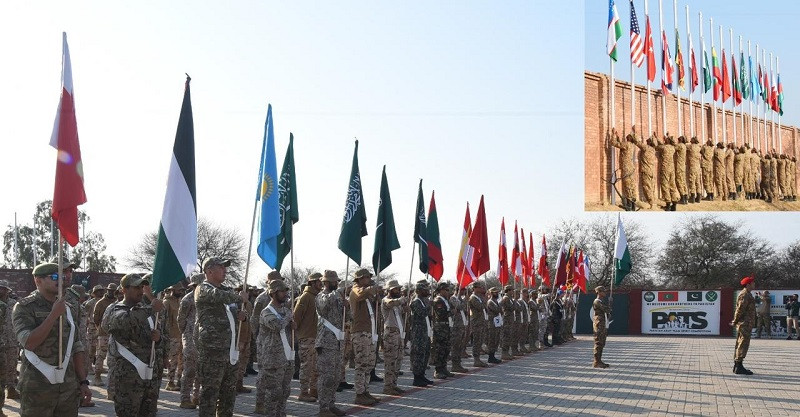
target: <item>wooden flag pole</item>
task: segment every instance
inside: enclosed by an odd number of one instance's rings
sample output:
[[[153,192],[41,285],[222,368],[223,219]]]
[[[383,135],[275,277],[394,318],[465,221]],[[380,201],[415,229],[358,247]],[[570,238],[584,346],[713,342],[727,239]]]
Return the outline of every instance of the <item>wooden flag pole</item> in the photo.
[[[681,104],[680,85],[680,68],[677,62],[677,57],[680,52],[679,46],[677,42],[678,38],[678,23],[677,0],[673,0],[673,13],[676,36],[675,57],[676,57],[675,68],[675,85],[677,116],[677,130],[674,137],[677,137],[683,135]]]
[[[731,89],[733,97],[732,98],[732,114],[733,136],[733,142],[735,147],[737,144],[736,114],[736,101],[735,80],[737,75],[733,69],[735,65],[731,65]],[[732,28],[729,28],[730,48],[730,52],[731,60],[732,64],[735,63],[734,51],[733,34]]]
[[[63,299],[63,255],[62,251],[63,245],[63,236],[59,227],[58,232],[58,300]],[[64,316],[62,313],[59,317],[59,346],[57,362],[58,364],[57,369],[63,369],[65,365],[63,355],[63,326]]]
[[[248,249],[248,253],[246,263],[243,288],[246,289],[247,287],[249,271],[251,255],[252,253],[252,246],[256,216],[258,205],[258,199],[256,199],[254,203],[253,213],[251,222],[250,235]],[[239,328],[237,332],[236,341],[237,349],[241,340],[241,321]]]
[[[713,113],[712,111],[713,119],[713,136],[715,144],[719,143],[719,139],[717,125],[717,100],[713,96],[713,90],[712,93]],[[712,54],[714,53],[714,41],[713,18],[710,18],[710,36],[711,40]],[[712,61],[710,70],[713,78],[714,76],[715,67],[712,55]],[[716,86],[713,86],[712,89],[716,90]]]
[[[648,137],[652,132],[652,121],[651,100],[651,96],[650,92],[651,88],[651,82],[648,73],[646,87],[647,102],[648,118],[648,123],[647,133]],[[648,0],[645,0],[644,3],[646,19],[646,25],[649,25],[649,19]],[[649,38],[644,40],[646,45],[650,42]],[[646,51],[649,55],[649,46],[646,46],[647,50]],[[642,135],[642,140],[644,140],[644,135]],[[652,38],[652,30],[650,34]]]

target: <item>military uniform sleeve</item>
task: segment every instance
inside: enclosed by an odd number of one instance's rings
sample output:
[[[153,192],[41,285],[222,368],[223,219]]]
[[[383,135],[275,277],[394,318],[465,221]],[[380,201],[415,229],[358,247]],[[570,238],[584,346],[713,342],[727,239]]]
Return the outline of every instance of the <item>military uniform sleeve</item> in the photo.
[[[185,331],[188,319],[188,313],[190,302],[185,295],[181,300],[180,305],[178,311],[178,326],[182,334]]]
[[[260,326],[264,328],[269,330],[278,331],[285,328],[289,321],[289,316],[283,316],[283,318],[280,318],[267,308],[262,311],[260,318]]]
[[[204,283],[196,289],[195,299],[196,303],[209,303],[216,304],[214,303],[229,304],[238,303],[242,300],[239,295],[221,288],[214,287],[212,284]]]
[[[105,311],[103,299],[102,299],[96,303],[92,313],[92,318],[96,326],[100,326],[103,315]]]
[[[397,298],[385,298],[383,299],[383,303],[385,307],[390,309],[399,306],[404,305],[406,302],[406,297],[401,297]]]
[[[304,297],[300,296],[302,297],[298,297],[297,302],[293,310],[293,314],[296,319],[296,323],[298,328],[302,327],[303,320],[306,315],[306,313],[311,306],[310,297]]]
[[[24,347],[26,344],[27,340],[31,333],[36,327],[35,318],[29,306],[19,301],[15,306],[12,313],[12,320],[14,329],[16,334],[16,338],[19,344]]]
[[[737,298],[737,304],[736,309],[734,314],[733,323],[736,324],[740,323],[744,321],[744,316],[746,308],[745,301],[745,297],[743,296],[744,292],[741,292]]]
[[[359,302],[377,294],[377,287],[373,286],[367,287],[354,286],[351,291],[350,299],[354,302]]]

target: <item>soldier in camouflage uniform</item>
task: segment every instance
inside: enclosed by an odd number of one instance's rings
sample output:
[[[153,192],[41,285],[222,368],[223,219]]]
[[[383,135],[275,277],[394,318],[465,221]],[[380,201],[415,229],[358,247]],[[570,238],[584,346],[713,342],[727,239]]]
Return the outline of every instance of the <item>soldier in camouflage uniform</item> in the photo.
[[[126,388],[114,394],[114,406],[116,415],[121,417],[156,416],[164,355],[169,342],[168,337],[162,337],[160,330],[154,326],[155,314],[164,309],[163,303],[152,295],[148,281],[138,274],[129,274],[122,277],[120,287],[124,295],[124,300],[109,307],[109,317],[103,324],[103,330],[114,338],[115,348],[110,350],[115,359],[109,373],[109,385],[121,386]],[[145,373],[150,363],[152,342],[155,342],[155,356],[150,376]],[[144,297],[148,297],[151,304],[142,303]]]
[[[92,317],[97,331],[97,345],[94,366],[95,375],[93,384],[97,386],[103,386],[101,374],[105,372],[104,363],[106,359],[108,351],[108,335],[100,326],[102,318],[109,305],[116,301],[115,294],[117,288],[116,284],[110,283],[106,288],[106,293],[103,298],[96,302],[95,306],[92,313]]]
[[[168,391],[180,391],[180,378],[182,371],[181,367],[182,357],[181,335],[178,324],[178,318],[180,302],[183,296],[183,285],[179,283],[172,286],[165,291],[164,308],[164,323],[168,334],[169,344],[166,358],[168,373],[168,383],[165,389]],[[176,373],[177,375],[177,385],[176,382]]]
[[[402,395],[405,391],[397,386],[397,377],[400,371],[403,354],[403,341],[405,337],[404,318],[408,301],[406,297],[401,294],[401,286],[397,280],[391,280],[386,283],[385,288],[387,295],[381,301],[381,308],[384,319],[384,336],[383,340],[384,362],[384,386],[383,393],[389,395]]]
[[[771,338],[771,299],[769,291],[764,291],[761,295],[757,297],[757,304],[756,333],[756,338],[761,338],[762,330],[766,331],[767,338]],[[787,332],[789,327],[787,323]]]
[[[6,303],[9,288],[5,281],[0,281],[0,333],[5,334],[7,323],[6,317],[12,316],[12,310],[9,309]],[[0,387],[0,416],[5,416],[2,409],[5,403],[5,390]],[[6,368],[10,365],[7,364],[5,355],[0,354],[0,368],[5,374]],[[16,368],[16,360],[14,363],[14,368]],[[0,343],[4,343],[1,340]]]
[[[500,306],[502,310],[502,353],[501,360],[512,360],[513,356],[517,351],[514,341],[515,340],[516,322],[517,315],[516,310],[516,305],[514,298],[515,288],[511,285],[507,285],[504,289],[504,294],[500,302]],[[509,352],[513,345],[513,352]]]
[[[240,323],[239,334],[237,337],[237,346],[239,353],[239,360],[237,364],[236,377],[236,393],[251,393],[251,389],[243,385],[244,379],[250,360],[252,333],[252,328],[258,326],[257,322],[251,320],[253,307],[250,301],[250,292],[248,287],[244,285],[240,285],[235,291],[246,294],[245,298],[241,306],[241,312],[249,319]]]
[[[372,301],[377,296],[379,288],[372,279],[372,274],[366,269],[361,268],[353,274],[354,283],[349,300],[350,308],[352,312],[353,322],[351,330],[351,334],[355,365],[355,371],[354,382],[356,394],[355,403],[359,405],[371,406],[381,401],[368,392],[368,387],[371,370],[375,367],[376,358],[375,350],[377,339],[377,324]]]
[[[530,313],[527,302],[528,298],[528,289],[527,288],[520,290],[517,294],[517,298],[516,300],[518,308],[520,321],[518,321],[519,325],[516,335],[516,338],[518,349],[521,353],[529,353],[533,352],[525,346],[527,342],[528,330],[530,322]]]
[[[96,357],[97,339],[97,328],[94,322],[93,317],[94,308],[96,304],[104,296],[104,289],[100,284],[93,287],[91,294],[92,298],[84,303],[84,309],[87,313],[87,335],[89,342],[87,346],[89,354],[88,356],[89,370],[89,374],[94,373],[94,365]]]
[[[733,320],[730,324],[736,328],[737,337],[735,349],[734,364],[733,373],[737,374],[752,375],[752,371],[746,369],[743,365],[743,361],[747,354],[749,347],[752,329],[754,326],[756,315],[755,300],[751,293],[754,286],[754,279],[751,277],[747,277],[741,280],[742,289],[737,296],[737,302]]]
[[[86,300],[86,295],[84,287],[79,284],[73,284],[63,292],[68,304],[73,304],[79,306],[78,311],[78,325],[77,329],[81,343],[84,347],[88,346],[88,341],[87,324],[88,318],[83,304]],[[80,403],[80,407],[91,407],[95,406],[95,403],[89,400]],[[68,269],[69,271],[68,275],[66,272],[65,280],[69,279],[71,281],[71,266],[70,266],[64,268],[65,273]],[[84,371],[88,376],[89,367],[88,360],[84,362]]]
[[[701,181],[702,175],[702,167],[701,163],[702,157],[701,153],[702,147],[697,138],[698,137],[692,137],[689,144],[686,145],[687,149],[688,172],[687,174],[689,198],[689,203],[698,203],[703,193]]]
[[[606,296],[606,290],[602,285],[595,288],[597,296],[593,303],[594,315],[593,324],[594,336],[593,367],[598,368],[606,368],[610,366],[602,361],[602,353],[605,345],[608,332],[606,324],[606,317],[612,313],[612,307],[602,299]]]
[[[489,288],[489,297],[486,304],[489,318],[487,337],[487,348],[489,356],[488,363],[501,363],[501,360],[495,357],[499,345],[503,322],[502,309],[498,301],[499,297],[499,289],[495,287]]]
[[[552,347],[552,344],[548,340],[548,333],[549,335],[548,327],[550,312],[550,288],[542,284],[539,289],[539,295],[536,301],[539,308],[539,328],[540,335],[539,337],[543,346],[548,347]]]
[[[235,393],[236,361],[231,361],[233,355],[238,352],[235,345],[236,323],[246,319],[245,315],[237,309],[237,304],[243,302],[245,294],[236,294],[222,285],[225,280],[226,268],[230,265],[230,261],[212,257],[204,260],[202,267],[206,280],[194,290],[196,317],[194,332],[198,356],[197,377],[201,385],[199,407],[199,415],[203,417],[222,416],[232,416],[235,402]],[[233,329],[230,324],[231,315],[234,323]]]
[[[661,199],[666,202],[665,211],[676,211],[676,204],[680,198],[676,185],[675,168],[675,153],[674,138],[668,134],[664,136],[664,141],[658,140],[657,142],[656,149],[660,159],[659,169],[660,173],[660,181]]]
[[[555,295],[551,304],[550,305],[550,314],[548,326],[548,330],[552,335],[552,345],[559,345],[563,343],[561,326],[564,318],[564,310],[562,298],[563,290],[559,288]]]
[[[433,311],[433,339],[432,344],[436,346],[436,357],[434,363],[435,367],[434,378],[443,379],[455,375],[447,370],[447,358],[450,352],[450,331],[453,318],[450,304],[448,300],[450,287],[448,283],[444,282],[440,282],[436,287],[437,294],[432,303]]]
[[[711,139],[708,139],[705,145],[703,145],[700,152],[702,158],[701,162],[703,187],[704,187],[706,194],[705,200],[710,201],[714,200],[715,179],[714,174],[714,160],[715,150],[714,145]]]
[[[317,295],[315,302],[318,316],[315,344],[317,356],[317,396],[320,417],[342,416],[346,414],[335,405],[335,395],[338,385],[341,380],[340,373],[342,366],[341,352],[344,338],[342,329],[345,304],[344,291],[338,289],[339,278],[335,271],[326,270],[321,280],[325,288]]]
[[[530,318],[529,321],[528,334],[527,336],[530,350],[535,352],[541,349],[536,343],[540,340],[539,335],[539,306],[537,302],[538,294],[538,290],[535,288],[531,288],[529,293],[523,293],[523,301],[527,304]]]
[[[181,333],[182,340],[183,358],[197,358],[197,352],[195,344],[194,332],[196,312],[194,300],[194,291],[197,286],[202,283],[205,278],[204,274],[194,274],[191,278],[187,293],[181,300],[178,313],[178,326]],[[196,377],[196,360],[188,360],[184,362],[180,381],[181,397],[180,408],[187,409],[195,409],[199,400],[199,392],[200,384]]]
[[[301,296],[297,300],[293,312],[297,328],[296,335],[299,347],[300,367],[299,377],[300,383],[300,392],[297,400],[307,402],[314,402],[317,398],[317,382],[318,376],[316,368],[316,350],[315,345],[318,329],[316,306],[316,297],[322,289],[321,279],[323,274],[316,272],[308,276],[306,286]]]
[[[16,338],[12,319],[13,317],[12,312],[17,300],[10,297],[11,290],[7,282],[3,282],[0,286],[0,300],[7,305],[4,322],[0,336],[0,356],[4,356],[0,361],[3,365],[0,369],[0,379],[4,385],[0,386],[0,390],[8,390],[7,398],[17,400],[20,398],[15,386],[17,382],[17,363],[19,355],[19,345]]]
[[[416,283],[415,291],[417,295],[410,304],[411,315],[410,340],[411,347],[410,356],[411,368],[414,378],[412,385],[422,387],[433,384],[433,382],[425,377],[425,373],[429,359],[431,342],[432,330],[430,321],[431,309],[429,298],[430,292],[430,286],[426,280],[421,280]]]
[[[640,149],[639,158],[640,163],[639,172],[642,189],[643,198],[649,205],[650,210],[657,203],[655,181],[655,171],[657,163],[656,149],[653,137],[647,139],[646,143],[641,139],[634,144]]]
[[[469,371],[462,366],[462,354],[465,348],[465,336],[466,328],[468,324],[466,312],[466,302],[462,297],[466,291],[463,287],[459,292],[455,285],[451,285],[453,293],[449,300],[453,316],[453,326],[451,329],[451,348],[450,352],[451,372],[465,373]]]
[[[473,291],[468,300],[470,326],[472,335],[472,354],[474,361],[473,366],[478,367],[487,367],[488,365],[480,359],[483,345],[485,342],[489,324],[488,314],[485,301],[486,291],[485,283],[481,281],[477,281],[472,284]]]
[[[18,301],[13,310],[13,322],[18,342],[27,351],[22,360],[19,384],[21,417],[77,416],[79,402],[91,400],[91,395],[86,378],[84,363],[86,359],[84,348],[77,334],[78,305],[68,302],[65,296],[58,301],[58,265],[53,263],[44,263],[36,266],[33,270],[34,282],[37,289],[28,296]],[[63,321],[64,325],[61,342],[67,362],[64,371],[63,383],[54,378],[51,382],[48,378],[55,374],[55,367],[63,358],[58,358],[59,348],[59,317],[68,310],[69,314]],[[27,357],[32,354],[41,359],[37,368]],[[47,377],[42,372],[46,372],[51,376]]]
[[[636,188],[635,166],[633,160],[636,147],[635,142],[635,133],[627,135],[623,142],[614,128],[612,129],[610,145],[620,149],[619,162],[621,172],[622,192],[622,208],[627,211],[634,211],[637,193]]]
[[[286,304],[289,289],[283,280],[272,280],[267,287],[272,301],[262,310],[259,323],[258,348],[259,377],[263,382],[266,396],[256,396],[256,414],[265,414],[269,416],[286,416],[286,402],[290,394],[290,384],[294,368],[294,353],[288,338],[294,325],[292,309]]]
[[[675,171],[676,185],[680,198],[680,204],[688,204],[688,192],[686,172],[687,164],[687,142],[685,137],[681,135],[678,139],[678,141],[675,145]]]

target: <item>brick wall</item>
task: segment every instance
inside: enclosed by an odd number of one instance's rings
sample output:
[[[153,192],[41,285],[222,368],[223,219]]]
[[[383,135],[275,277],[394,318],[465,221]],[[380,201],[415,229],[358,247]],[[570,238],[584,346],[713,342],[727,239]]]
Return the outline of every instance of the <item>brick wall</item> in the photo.
[[[602,73],[584,71],[585,95],[585,204],[610,204],[611,188],[610,184],[602,179],[610,179],[612,171],[611,152],[605,146],[605,133],[610,130],[610,77]],[[694,111],[696,136],[702,140],[710,138],[713,131],[713,107],[707,102],[702,108],[699,102],[694,102],[690,108],[686,92],[682,91],[681,103],[682,129],[688,136],[690,129],[690,114]],[[777,117],[774,126],[768,118],[766,133],[767,149],[778,148],[779,137],[783,147],[782,152],[791,155],[800,155],[800,130],[792,126],[778,126]],[[621,136],[631,130],[631,83],[615,79],[615,125]],[[753,142],[758,150],[765,146],[764,121],[742,115],[737,109],[736,117],[737,143],[742,144],[745,137],[750,141],[750,119],[753,123]],[[637,131],[641,133],[647,130],[648,123],[647,106],[647,91],[645,85],[636,85],[634,91],[636,103],[635,116]],[[651,86],[650,95],[652,120],[651,131],[663,133],[662,114],[662,97],[659,80]],[[728,103],[723,122],[721,109],[717,108],[717,136],[722,141],[724,128],[728,142],[733,142],[734,118]],[[666,98],[666,125],[670,133],[678,132],[677,96],[671,95]],[[742,136],[742,124],[744,120],[746,136]],[[643,77],[644,73],[640,71],[639,76]],[[706,124],[703,130],[703,117]]]

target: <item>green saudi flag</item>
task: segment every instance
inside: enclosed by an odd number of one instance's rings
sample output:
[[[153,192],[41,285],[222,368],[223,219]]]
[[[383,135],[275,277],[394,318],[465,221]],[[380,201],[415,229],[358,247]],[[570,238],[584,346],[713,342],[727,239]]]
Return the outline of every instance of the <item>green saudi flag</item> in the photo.
[[[428,261],[427,222],[425,212],[425,206],[422,188],[422,180],[420,179],[418,192],[418,196],[416,208],[414,235],[414,241],[418,244],[419,256],[419,268],[422,273],[428,273]]]
[[[187,75],[184,95],[169,170],[165,200],[158,234],[151,286],[154,294],[181,281],[194,271],[198,263],[195,169],[193,121],[190,92],[190,79]]]
[[[349,258],[353,260],[356,264],[361,265],[361,238],[367,235],[366,221],[367,219],[363,199],[363,192],[360,177],[358,162],[358,141],[356,140],[348,189],[340,235],[338,241],[338,248]]]
[[[372,258],[373,267],[376,274],[388,267],[392,262],[392,251],[401,248],[397,237],[394,220],[391,200],[386,172],[386,167],[384,164],[380,188],[380,196],[375,237],[374,252]]]
[[[621,216],[618,215],[618,223],[614,259],[615,271],[614,284],[619,285],[628,273],[630,273],[632,266],[630,254],[628,247],[627,240],[621,219]]]
[[[290,139],[281,172],[280,178],[278,184],[280,219],[280,232],[278,236],[277,261],[275,269],[280,270],[284,259],[293,247],[293,225],[299,221],[299,216],[296,183],[295,169],[293,149],[293,134],[290,132]]]

